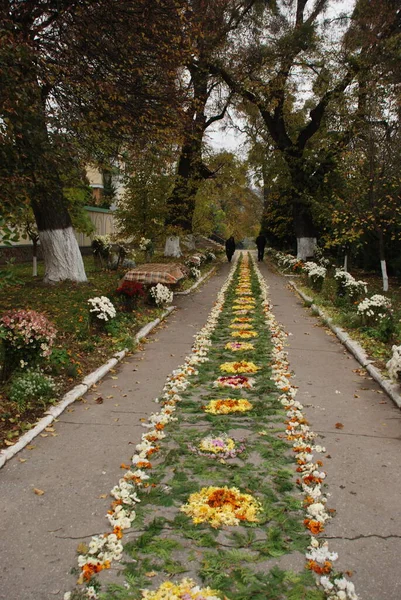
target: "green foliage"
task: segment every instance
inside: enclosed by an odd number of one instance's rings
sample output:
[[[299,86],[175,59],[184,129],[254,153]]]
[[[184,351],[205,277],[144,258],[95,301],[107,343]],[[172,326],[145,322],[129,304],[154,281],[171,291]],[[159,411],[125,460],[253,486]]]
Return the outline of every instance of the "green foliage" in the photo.
[[[56,390],[56,386],[52,378],[46,375],[41,371],[29,370],[23,372],[19,372],[14,375],[10,384],[9,393],[9,397],[11,401],[17,404],[19,411],[24,411],[29,404],[36,404],[40,403],[46,405],[50,400],[55,398]]]

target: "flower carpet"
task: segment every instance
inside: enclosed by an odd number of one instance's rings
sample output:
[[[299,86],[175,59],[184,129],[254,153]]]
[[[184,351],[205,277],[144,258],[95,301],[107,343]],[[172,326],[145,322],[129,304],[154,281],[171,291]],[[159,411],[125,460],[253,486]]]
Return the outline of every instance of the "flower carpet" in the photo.
[[[108,515],[110,530],[79,547],[77,588],[65,594],[65,600],[95,599],[122,600],[147,598],[157,600],[240,600],[257,599],[280,600],[357,600],[352,582],[334,569],[337,556],[322,536],[332,511],[327,507],[323,462],[314,456],[325,451],[317,442],[303,414],[303,407],[296,399],[296,388],[291,383],[285,343],[286,336],[271,313],[267,287],[255,264],[246,256],[233,266],[204,327],[196,336],[192,351],[183,365],[171,373],[157,402],[158,411],[149,416],[129,469],[110,492],[113,499]],[[292,570],[280,566],[280,557],[305,555],[304,566]],[[100,572],[118,566],[120,577],[102,588]],[[232,342],[233,334],[252,333],[252,342]],[[233,332],[232,326],[238,322],[245,328]]]

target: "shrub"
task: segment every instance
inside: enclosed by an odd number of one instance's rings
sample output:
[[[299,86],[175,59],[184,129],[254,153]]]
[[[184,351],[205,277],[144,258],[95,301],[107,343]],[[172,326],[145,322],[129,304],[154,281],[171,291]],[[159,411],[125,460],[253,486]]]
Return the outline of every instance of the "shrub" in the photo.
[[[102,322],[106,322],[116,316],[116,310],[113,304],[110,299],[104,296],[88,299],[88,304],[92,307],[89,311],[97,323]]]
[[[40,402],[46,404],[55,397],[56,391],[56,386],[54,381],[51,377],[47,376],[41,371],[29,369],[20,373],[14,377],[10,385],[9,393],[9,397],[11,401],[17,404],[18,408],[21,412],[25,410],[29,404]]]
[[[342,269],[336,269],[335,271],[334,278],[337,284],[337,296],[342,297],[346,297],[352,302],[354,302],[360,298],[367,293],[367,283],[361,280],[356,280],[351,274],[347,272]]]
[[[191,277],[195,279],[199,279],[201,275],[201,270],[196,267],[191,267],[190,270],[190,277]]]
[[[157,306],[161,306],[171,304],[173,300],[173,292],[169,290],[169,288],[160,283],[156,284],[158,285],[152,287],[149,292],[151,297]]]
[[[15,368],[38,363],[43,358],[47,359],[50,356],[56,335],[56,329],[44,315],[32,310],[13,310],[4,314],[0,320],[0,338],[3,342],[4,350],[3,373],[3,378],[8,377]]]
[[[379,294],[375,294],[370,298],[366,298],[358,304],[357,312],[362,318],[366,325],[370,325],[378,323],[384,319],[387,319],[391,317],[391,311],[392,305],[390,300],[384,296]]]
[[[124,309],[129,312],[137,305],[138,299],[145,296],[145,290],[143,284],[138,282],[124,280],[117,289],[116,293],[122,296],[124,304]]]
[[[326,268],[315,263],[310,261],[305,263],[303,267],[304,272],[306,272],[308,277],[310,280],[312,286],[315,290],[320,291],[322,287],[327,271]]]

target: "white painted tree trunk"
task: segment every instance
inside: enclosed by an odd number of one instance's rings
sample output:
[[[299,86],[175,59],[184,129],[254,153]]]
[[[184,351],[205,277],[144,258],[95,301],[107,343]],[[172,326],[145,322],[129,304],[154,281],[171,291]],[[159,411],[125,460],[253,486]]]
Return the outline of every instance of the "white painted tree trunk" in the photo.
[[[69,280],[76,282],[86,282],[87,280],[81,253],[72,226],[64,229],[60,229],[40,231],[39,234],[45,265],[45,272],[44,281],[47,283],[55,283],[60,281]]]
[[[194,234],[188,234],[181,238],[181,242],[188,250],[192,251],[196,249],[196,239]]]
[[[313,237],[301,237],[297,239],[297,258],[303,260],[314,257],[317,239]]]
[[[35,256],[33,256],[32,274],[34,278],[35,277],[37,276],[37,257]]]
[[[180,247],[180,240],[179,236],[169,236],[166,240],[164,254],[165,257],[173,257],[178,258],[182,256],[182,253]]]
[[[383,283],[383,291],[387,292],[389,288],[387,270],[386,266],[386,262],[385,260],[381,260],[381,267]]]
[[[343,269],[346,273],[348,270],[348,255],[346,254],[344,258],[344,265]]]

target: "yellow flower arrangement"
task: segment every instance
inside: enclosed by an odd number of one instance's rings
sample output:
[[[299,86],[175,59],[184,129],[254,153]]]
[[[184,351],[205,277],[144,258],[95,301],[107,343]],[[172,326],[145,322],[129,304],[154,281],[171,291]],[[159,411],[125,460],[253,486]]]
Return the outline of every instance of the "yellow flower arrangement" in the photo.
[[[235,362],[227,362],[220,365],[220,370],[224,372],[233,373],[256,373],[261,368],[257,366],[252,362],[244,361],[237,361]]]
[[[259,522],[257,515],[261,512],[262,507],[259,501],[251,495],[242,493],[238,488],[234,487],[230,488],[226,486],[222,487],[218,487],[210,486],[202,489],[198,492],[191,494],[187,504],[183,505],[180,510],[192,518],[193,522],[196,524],[207,522],[215,528],[225,525],[239,525],[241,521],[254,522]]]
[[[252,410],[253,406],[247,399],[237,399],[228,398],[224,399],[220,399],[212,400],[203,408],[206,413],[217,415],[218,414],[228,414],[238,412],[242,413],[247,411]]]
[[[147,590],[142,590],[142,598],[146,600],[180,600],[184,598],[187,600],[216,600],[217,596],[219,592],[208,587],[204,588],[200,588],[192,579],[186,578],[179,583],[175,583],[171,581],[165,581],[155,591]]]
[[[235,317],[232,322],[235,323],[235,322],[242,323],[248,323],[253,321],[253,319],[249,317]]]
[[[234,329],[245,330],[250,329],[252,326],[248,323],[234,323],[229,326],[230,329]]]
[[[254,304],[234,304],[232,308],[234,312],[238,310],[246,310],[250,311],[254,310]],[[238,300],[237,301],[238,303]]]
[[[231,337],[239,337],[244,339],[258,337],[258,335],[255,331],[251,330],[247,330],[245,331],[233,331],[231,335],[233,336]]]

